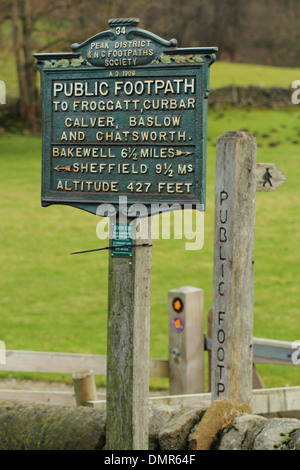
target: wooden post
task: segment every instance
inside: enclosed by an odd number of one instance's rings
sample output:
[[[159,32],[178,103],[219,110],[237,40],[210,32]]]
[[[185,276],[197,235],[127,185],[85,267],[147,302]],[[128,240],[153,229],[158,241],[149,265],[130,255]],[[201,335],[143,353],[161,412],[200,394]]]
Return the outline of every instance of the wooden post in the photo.
[[[107,343],[107,410],[106,433],[106,450],[148,450],[148,416],[149,384],[150,305],[151,263],[151,247],[135,247],[133,251],[133,257],[113,257],[110,253],[109,260],[108,310]],[[138,234],[134,244],[151,243],[151,218],[141,219],[141,227],[148,230],[146,235]]]
[[[255,203],[256,181],[256,139],[245,132],[229,132],[217,139],[216,179],[215,186],[215,227],[214,260],[213,326],[212,337],[212,400],[222,397],[227,397],[239,403],[244,402],[250,404],[252,395],[253,333],[254,271],[253,261],[254,251]]]
[[[263,380],[260,375],[254,364],[253,363],[252,372],[252,388],[255,389],[260,389],[265,388]],[[208,312],[208,338],[212,339],[212,327],[213,311],[211,307]],[[208,353],[208,363],[209,375],[208,379],[209,385],[209,391],[211,391],[211,380],[212,376],[211,372],[212,368],[211,363],[211,350],[209,350]]]
[[[253,364],[253,378],[252,385],[253,389],[261,389],[265,388],[264,382],[255,366],[255,364]]]
[[[168,296],[169,326],[169,364],[170,394],[175,395],[199,393],[204,392],[204,294],[202,289],[186,286],[181,288],[169,291]]]
[[[72,377],[74,388],[75,397],[77,406],[85,406],[88,401],[92,401],[97,400],[97,396],[95,383],[93,370],[85,370],[74,373]]]
[[[212,330],[213,312],[212,307],[211,307],[208,312],[207,324],[208,334],[208,338],[212,339]],[[211,391],[212,373],[211,355],[211,351],[209,351],[208,354],[208,389],[210,393]]]

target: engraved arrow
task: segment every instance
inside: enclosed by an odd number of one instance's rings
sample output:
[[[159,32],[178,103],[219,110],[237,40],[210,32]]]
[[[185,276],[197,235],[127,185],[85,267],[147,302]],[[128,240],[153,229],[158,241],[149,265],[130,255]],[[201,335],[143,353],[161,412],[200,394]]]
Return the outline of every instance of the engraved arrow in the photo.
[[[176,150],[176,152],[175,156],[179,156],[183,155],[187,156],[193,153],[186,150],[184,151],[180,150]]]
[[[256,170],[256,191],[274,191],[285,182],[287,178],[282,172],[275,164],[271,163],[257,163]]]
[[[58,166],[55,167],[54,170],[59,171],[64,170],[70,172],[74,171],[73,170],[72,165],[70,165],[63,167],[58,165]]]

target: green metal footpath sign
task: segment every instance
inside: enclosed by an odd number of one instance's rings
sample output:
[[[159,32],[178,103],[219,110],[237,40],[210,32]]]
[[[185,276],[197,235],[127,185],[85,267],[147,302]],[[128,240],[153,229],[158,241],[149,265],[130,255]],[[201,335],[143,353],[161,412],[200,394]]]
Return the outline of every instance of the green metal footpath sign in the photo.
[[[132,256],[133,250],[132,251],[133,237],[133,226],[129,224],[125,223],[112,223],[112,250],[111,252],[112,256],[124,257],[128,257]]]
[[[187,204],[205,210],[207,101],[209,90],[209,69],[215,58],[216,48],[178,48],[176,39],[167,41],[147,31],[138,28],[139,19],[113,19],[108,22],[111,30],[102,32],[80,44],[72,44],[72,53],[35,54],[37,67],[41,74],[42,112],[42,205],[61,204],[71,205],[96,214],[99,204],[118,204],[120,197],[126,196],[128,206],[138,203],[143,204],[148,208],[154,204]]]

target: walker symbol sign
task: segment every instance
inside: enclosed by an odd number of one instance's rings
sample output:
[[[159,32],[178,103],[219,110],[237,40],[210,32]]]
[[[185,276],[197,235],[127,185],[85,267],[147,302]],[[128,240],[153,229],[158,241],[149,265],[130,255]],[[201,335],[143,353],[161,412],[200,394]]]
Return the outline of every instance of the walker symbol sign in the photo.
[[[256,191],[274,191],[285,182],[287,178],[275,164],[271,163],[257,163],[256,170]]]

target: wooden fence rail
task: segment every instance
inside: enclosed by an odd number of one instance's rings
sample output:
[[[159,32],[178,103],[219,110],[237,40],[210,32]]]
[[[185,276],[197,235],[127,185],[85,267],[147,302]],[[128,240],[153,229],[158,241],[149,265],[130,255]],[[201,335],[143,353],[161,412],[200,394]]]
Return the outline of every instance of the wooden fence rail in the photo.
[[[297,365],[292,362],[292,355],[295,350],[294,346],[294,342],[283,341],[270,339],[257,338],[253,338],[253,355],[254,363],[274,364],[279,365]],[[210,351],[212,347],[210,338],[205,338],[205,350]]]
[[[186,286],[179,289],[169,291],[168,296],[169,322],[169,360],[150,359],[149,376],[159,378],[169,378],[169,393],[173,396],[197,394],[205,392],[204,375],[205,353],[208,352],[208,365],[209,387],[211,383],[211,359],[212,342],[211,338],[212,308],[208,313],[208,335],[204,331],[204,297],[203,290]],[[36,373],[75,374],[81,371],[92,370],[94,375],[107,375],[107,355],[31,351],[5,350],[6,363],[0,363],[0,371]],[[253,338],[253,362],[283,365],[295,365],[292,360],[295,352],[295,343],[258,338]],[[70,392],[44,392],[36,390],[29,391],[21,390],[0,390],[0,399],[23,399],[33,401],[40,401],[50,404],[60,403],[68,405],[75,404],[74,393]],[[264,388],[263,382],[254,366],[253,369],[253,388]],[[97,393],[97,400],[103,400],[106,395]],[[198,325],[196,331],[193,325]]]
[[[71,374],[84,369],[92,369],[95,375],[106,375],[106,355],[81,354],[71,353],[43,352],[38,351],[6,350],[6,364],[0,364],[0,371],[29,372],[51,373],[64,374]],[[167,360],[152,359],[150,362],[150,376],[155,377],[169,377]]]
[[[6,350],[6,364],[0,364],[0,371],[28,372],[41,373],[72,374],[85,369],[92,369],[95,375],[106,375],[106,355],[28,351]],[[257,338],[253,338],[254,363],[269,363],[281,365],[293,365],[292,356],[295,350],[295,344],[291,342]],[[75,392],[61,391],[18,390],[0,390],[0,400],[22,400],[57,405],[75,406]],[[256,406],[263,412],[271,412],[288,411],[288,409],[295,409],[295,402],[286,409],[278,401],[283,392],[277,391],[273,393],[276,400],[276,406],[270,405],[267,397],[267,391],[262,392],[260,400],[267,401]],[[150,377],[169,378],[169,360],[150,359]],[[210,354],[211,346],[211,339],[205,336],[203,344],[203,356],[206,350]],[[299,400],[300,387],[293,387],[288,393]],[[105,403],[105,394],[98,391],[97,396],[98,404]],[[198,394],[198,398],[205,401],[210,399],[211,394]],[[176,393],[172,397],[184,396],[196,399],[197,394],[187,394],[183,395]]]
[[[260,414],[282,413],[284,417],[290,411],[292,417],[299,417],[300,403],[300,387],[285,387],[283,388],[253,390],[253,406],[252,404],[253,413]],[[22,401],[37,402],[52,405],[76,406],[74,393],[66,391],[49,391],[15,390],[0,390],[0,399],[5,400]],[[161,404],[172,406],[196,405],[200,407],[206,407],[210,405],[211,401],[211,393],[204,393],[202,394],[161,396],[150,396],[148,400]],[[88,406],[99,408],[105,408],[106,404],[105,395],[97,394],[98,401],[92,403],[88,403]]]
[[[252,405],[253,413],[269,415],[276,414],[286,416],[297,417],[299,420],[300,414],[300,387],[282,387],[278,388],[253,390]],[[175,406],[196,405],[200,407],[208,407],[211,403],[212,396],[211,393],[200,393],[202,394],[179,395],[175,395],[155,397],[150,397],[150,401],[170,406]],[[105,400],[99,400],[95,402],[88,402],[87,406],[100,409],[105,409],[106,404]]]
[[[29,372],[67,374],[72,374],[80,370],[87,369],[92,369],[95,375],[106,375],[106,356],[104,355],[65,353],[15,350],[6,350],[6,364],[0,364],[0,371]],[[292,355],[295,350],[293,342],[259,338],[253,338],[254,363],[262,363],[293,366]],[[169,361],[160,359],[150,359],[150,377],[156,377],[158,378],[169,377]],[[203,352],[211,350],[211,338],[205,337]]]

